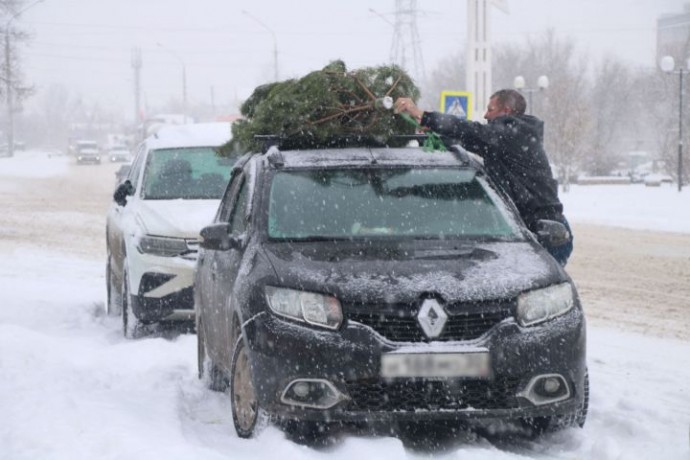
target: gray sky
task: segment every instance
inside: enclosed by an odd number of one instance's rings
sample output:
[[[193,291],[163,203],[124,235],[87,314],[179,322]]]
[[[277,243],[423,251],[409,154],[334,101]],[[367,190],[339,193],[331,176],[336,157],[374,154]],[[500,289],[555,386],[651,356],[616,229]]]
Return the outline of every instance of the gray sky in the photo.
[[[394,0],[303,0],[292,2],[276,0],[255,0],[248,2],[229,0],[45,0],[26,11],[14,24],[33,33],[33,42],[23,49],[25,75],[39,89],[27,109],[39,108],[42,93],[53,84],[63,85],[74,95],[81,95],[85,101],[110,106],[130,117],[133,111],[133,72],[130,65],[132,47],[140,47],[142,51],[142,94],[144,104],[154,106],[182,97],[182,62],[186,70],[188,100],[210,102],[213,91],[216,104],[246,98],[257,85],[273,79],[273,39],[271,34],[242,10],[261,20],[276,36],[280,78],[297,77],[322,67],[333,59],[342,58],[350,68],[382,64],[389,60],[393,29],[383,18],[371,12],[370,7],[393,22]],[[684,0],[508,0],[510,14],[494,10],[492,14],[494,42],[523,42],[529,36],[536,36],[553,27],[560,36],[575,38],[580,51],[597,58],[610,53],[638,65],[654,67],[656,18],[661,14],[682,12]],[[417,24],[427,73],[434,69],[443,57],[464,49],[466,29],[466,2],[462,0],[420,0]]]

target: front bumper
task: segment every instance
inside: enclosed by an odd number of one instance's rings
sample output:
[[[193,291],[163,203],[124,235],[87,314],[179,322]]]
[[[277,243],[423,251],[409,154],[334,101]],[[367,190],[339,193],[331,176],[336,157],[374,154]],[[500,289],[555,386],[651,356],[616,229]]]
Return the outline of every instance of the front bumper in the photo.
[[[101,160],[100,156],[78,156],[77,159],[77,163],[80,164],[100,164]]]
[[[194,321],[193,278],[196,254],[186,257],[164,257],[141,253],[134,249],[128,258],[128,263],[130,283],[131,303],[134,314],[141,322],[175,321]]]
[[[254,382],[261,404],[271,414],[279,418],[321,421],[351,421],[434,420],[442,419],[465,420],[503,420],[515,418],[574,414],[582,405],[584,396],[585,365],[585,319],[580,309],[573,309],[565,315],[540,325],[527,328],[520,327],[512,318],[502,321],[476,340],[438,343],[438,347],[446,349],[450,346],[457,350],[483,348],[489,350],[492,370],[490,378],[402,378],[386,379],[381,377],[381,354],[416,344],[389,342],[369,327],[352,321],[345,323],[339,332],[317,330],[264,313],[255,316],[243,326],[251,356]],[[325,409],[314,408],[285,403],[280,400],[290,383],[301,379],[311,379],[329,382],[342,396],[337,403]],[[556,402],[537,405],[524,395],[535,376],[561,375],[567,384],[569,392],[568,398]],[[436,344],[418,344],[433,349]]]

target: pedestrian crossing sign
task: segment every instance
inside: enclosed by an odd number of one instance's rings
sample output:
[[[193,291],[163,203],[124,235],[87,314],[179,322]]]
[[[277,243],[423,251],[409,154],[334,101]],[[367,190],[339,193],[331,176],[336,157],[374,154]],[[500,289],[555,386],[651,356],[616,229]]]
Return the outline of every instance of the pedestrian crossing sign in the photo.
[[[460,118],[470,120],[472,115],[472,97],[470,92],[454,91],[441,91],[441,105],[440,110],[442,113],[454,115]]]

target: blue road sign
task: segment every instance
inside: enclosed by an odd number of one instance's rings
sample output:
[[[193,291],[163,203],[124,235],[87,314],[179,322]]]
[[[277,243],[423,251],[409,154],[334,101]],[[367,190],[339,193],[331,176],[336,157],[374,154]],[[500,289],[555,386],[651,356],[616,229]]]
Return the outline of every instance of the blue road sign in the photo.
[[[452,91],[442,91],[441,96],[441,105],[440,109],[442,113],[451,114],[464,119],[471,119],[472,113],[472,97],[470,92]]]

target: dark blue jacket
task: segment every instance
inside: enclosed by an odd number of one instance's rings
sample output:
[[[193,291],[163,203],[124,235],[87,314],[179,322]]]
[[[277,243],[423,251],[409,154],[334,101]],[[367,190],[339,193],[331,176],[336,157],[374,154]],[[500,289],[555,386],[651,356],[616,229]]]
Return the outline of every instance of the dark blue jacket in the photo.
[[[486,124],[464,120],[455,116],[434,112],[425,112],[420,123],[442,136],[452,138],[468,151],[478,154],[483,158],[486,171],[493,181],[510,196],[528,227],[534,231],[537,220],[546,219],[562,221],[563,207],[558,197],[557,181],[553,177],[543,145],[543,122],[534,116],[529,115],[501,116]]]

